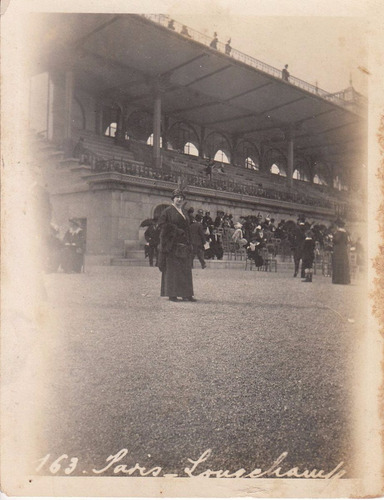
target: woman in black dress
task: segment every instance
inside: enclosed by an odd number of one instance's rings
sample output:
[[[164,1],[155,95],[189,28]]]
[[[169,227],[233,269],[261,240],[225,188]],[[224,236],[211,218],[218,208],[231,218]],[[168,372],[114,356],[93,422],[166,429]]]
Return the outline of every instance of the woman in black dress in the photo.
[[[63,238],[64,250],[62,261],[62,266],[65,273],[81,273],[84,263],[84,257],[85,243],[84,232],[79,222],[75,219],[70,219],[70,227]]]
[[[309,230],[305,233],[305,237],[302,248],[302,268],[304,271],[305,279],[301,280],[304,282],[312,282],[313,270],[313,265],[315,253],[315,243],[313,231]]]
[[[185,196],[182,190],[176,189],[172,194],[172,205],[164,210],[159,219],[158,223],[160,230],[160,240],[158,260],[158,267],[162,273],[161,286],[161,296],[168,296],[170,300],[176,302],[180,296],[185,301],[195,302],[197,300],[193,296],[192,269],[190,227],[190,219],[187,213],[183,208]]]
[[[332,284],[350,284],[350,274],[348,252],[349,237],[347,232],[344,227],[344,222],[340,220],[336,221],[337,229],[333,237],[332,271]]]

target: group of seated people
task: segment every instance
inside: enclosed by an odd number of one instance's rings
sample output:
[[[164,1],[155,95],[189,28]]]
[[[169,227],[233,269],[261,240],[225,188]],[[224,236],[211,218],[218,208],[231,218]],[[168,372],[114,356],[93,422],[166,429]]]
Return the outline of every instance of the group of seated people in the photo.
[[[283,261],[287,256],[289,261],[293,261],[295,268],[294,276],[297,276],[300,261],[302,262],[301,277],[307,282],[311,282],[312,278],[314,263],[321,266],[324,276],[330,276],[333,261],[334,247],[334,236],[338,231],[337,222],[326,225],[307,221],[303,215],[298,216],[297,222],[282,219],[278,222],[267,214],[264,218],[261,213],[241,216],[236,223],[232,214],[218,210],[216,217],[212,217],[210,212],[191,207],[186,210],[190,220],[193,251],[192,260],[197,256],[203,269],[207,266],[205,260],[222,260],[226,252],[230,258],[237,255],[241,260],[246,259],[254,262],[256,269],[270,270],[274,263],[277,271],[276,255],[281,256]],[[145,233],[146,244],[145,249],[145,254],[149,259],[149,264],[153,266],[159,240],[159,228],[154,220]],[[348,235],[348,251],[350,255],[355,254],[356,263],[359,269],[363,266],[364,262],[361,240],[352,241]],[[194,239],[193,234],[199,236]]]
[[[185,176],[189,185],[208,188],[217,190],[258,197],[307,205],[316,207],[331,208],[332,204],[331,200],[320,192],[318,197],[313,196],[309,196],[301,192],[268,187],[263,186],[261,183],[244,183],[233,180],[230,175],[226,174],[221,164],[217,166],[215,161],[209,157],[206,162],[204,170],[198,171],[194,174],[186,173]],[[114,172],[141,177],[176,182],[181,173],[180,171],[175,171],[171,168],[155,169],[148,166],[140,165],[133,163],[123,159],[108,159],[98,158],[94,155],[85,147],[84,138],[81,137],[73,150],[73,156],[80,159],[81,164],[91,164],[93,170],[97,172]],[[225,174],[213,180],[212,173],[214,169],[220,174]]]
[[[200,209],[195,213],[192,207],[188,211],[191,221],[201,223],[206,236],[204,258],[222,260],[225,251],[241,252],[254,262],[256,267],[259,268],[264,265],[264,260],[266,253],[270,257],[276,257],[277,254],[290,257],[295,254],[297,244],[296,237],[298,229],[298,224],[291,220],[287,221],[283,219],[278,222],[268,215],[264,217],[260,214],[254,215],[240,216],[238,222],[234,222],[233,215],[219,210],[214,220],[209,213]],[[331,253],[333,248],[333,236],[335,229],[333,224],[328,225],[311,223],[304,219],[303,228],[305,232],[311,232],[314,243],[315,254],[320,257]],[[360,253],[361,243],[359,239],[357,242],[351,241],[351,251],[357,248]]]
[[[329,208],[331,203],[326,199],[309,197],[303,194],[264,187],[259,184],[243,184],[227,179],[218,179],[212,180],[210,176],[185,174],[188,184],[199,187],[212,188],[216,190],[282,201],[286,201],[305,205]],[[128,162],[119,160],[97,160],[93,169],[98,172],[105,171],[112,171],[130,175],[167,181],[172,182],[176,182],[180,172],[176,172],[159,170],[157,171],[148,167],[132,164]]]
[[[244,249],[250,259],[254,260],[257,267],[263,266],[261,254],[261,249],[266,247],[267,244],[272,243],[274,252],[276,248],[273,244],[277,227],[273,218],[266,217],[264,221],[261,215],[240,217],[240,222],[234,222],[232,214],[225,213],[224,211],[218,211],[214,220],[211,216],[209,212],[205,212],[200,208],[195,215],[193,207],[188,209],[188,214],[192,222],[201,224],[206,237],[204,257],[207,259],[223,259],[224,251]]]

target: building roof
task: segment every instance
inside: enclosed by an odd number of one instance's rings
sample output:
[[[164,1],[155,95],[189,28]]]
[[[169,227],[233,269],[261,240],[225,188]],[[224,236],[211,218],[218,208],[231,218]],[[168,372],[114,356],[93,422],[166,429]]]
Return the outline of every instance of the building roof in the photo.
[[[36,21],[41,31],[40,46],[36,52],[39,71],[71,68],[74,72],[76,85],[100,98],[115,101],[125,101],[152,112],[155,89],[160,89],[162,96],[162,113],[189,122],[229,135],[264,141],[278,148],[284,147],[290,125],[294,128],[296,152],[322,154],[335,159],[354,157],[363,150],[366,138],[366,111],[362,105],[328,93],[294,77],[288,83],[282,80],[281,71],[232,49],[230,56],[225,54],[224,44],[219,44],[217,49],[210,48],[208,37],[188,28],[189,37],[180,34],[180,26],[175,22],[176,31],[167,28],[169,19],[165,16],[116,15],[98,14],[41,14]]]

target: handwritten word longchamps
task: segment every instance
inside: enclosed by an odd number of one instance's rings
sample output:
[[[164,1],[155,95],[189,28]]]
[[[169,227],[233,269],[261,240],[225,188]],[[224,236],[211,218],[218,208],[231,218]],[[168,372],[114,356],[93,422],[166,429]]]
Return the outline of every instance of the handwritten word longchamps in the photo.
[[[321,470],[314,469],[310,470],[306,469],[300,471],[298,467],[294,467],[284,472],[281,465],[288,455],[288,452],[282,453],[278,458],[268,469],[264,470],[257,468],[249,472],[243,468],[237,470],[232,472],[224,469],[216,470],[209,469],[201,470],[201,466],[212,454],[212,449],[207,449],[197,460],[187,459],[192,465],[184,468],[184,473],[186,477],[213,478],[264,478],[268,477],[283,478],[327,479],[339,479],[345,475],[346,471],[342,469],[344,462],[340,462],[335,468],[328,472]],[[109,471],[115,474],[122,473],[132,475],[135,473],[142,477],[149,476],[155,477],[160,475],[162,471],[162,467],[154,467],[148,470],[137,463],[133,466],[129,466],[121,463],[117,465],[128,453],[128,449],[121,449],[117,454],[111,455],[106,459],[107,465],[100,469],[92,469],[93,474],[101,474]]]

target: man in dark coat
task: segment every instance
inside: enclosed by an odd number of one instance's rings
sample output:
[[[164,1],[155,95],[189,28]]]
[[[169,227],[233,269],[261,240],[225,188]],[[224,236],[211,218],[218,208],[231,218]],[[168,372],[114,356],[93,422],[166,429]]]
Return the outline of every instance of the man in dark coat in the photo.
[[[195,218],[190,227],[191,241],[193,249],[192,254],[192,267],[193,265],[193,260],[195,256],[197,256],[203,270],[206,266],[204,258],[204,245],[206,241],[206,237],[204,231],[201,221],[202,219],[198,213]]]
[[[153,262],[154,256],[156,259],[156,266],[157,264],[157,247],[159,243],[159,230],[157,225],[155,222],[152,224],[150,224],[144,234],[144,236],[147,242],[147,250],[149,261],[149,265],[153,268]]]
[[[214,222],[214,223],[215,228],[222,228],[223,226],[224,216],[224,212],[222,211],[217,211],[217,216]]]
[[[190,219],[190,220],[191,225],[192,223],[195,219],[194,212],[194,208],[192,207],[190,207],[187,212]]]
[[[187,213],[183,207],[185,197],[184,192],[177,188],[172,194],[172,205],[164,210],[161,215],[158,222],[160,230],[160,239],[158,261],[158,267],[162,273],[161,286],[161,296],[168,296],[170,301],[177,302],[179,297],[187,301],[195,302],[192,278],[191,256],[192,250],[190,232],[190,220]]]
[[[202,221],[203,225],[205,228],[209,228],[209,227],[213,226],[213,220],[211,216],[209,211],[207,211],[204,216]]]
[[[332,284],[350,284],[350,273],[348,252],[349,236],[345,228],[345,223],[339,219],[336,222],[337,229],[333,236],[332,270]]]
[[[295,229],[292,235],[292,245],[294,261],[294,277],[296,277],[298,273],[299,269],[300,261],[302,259],[303,247],[305,236],[306,228],[304,220],[299,220]],[[301,278],[305,278],[305,269],[302,265],[301,274]]]

